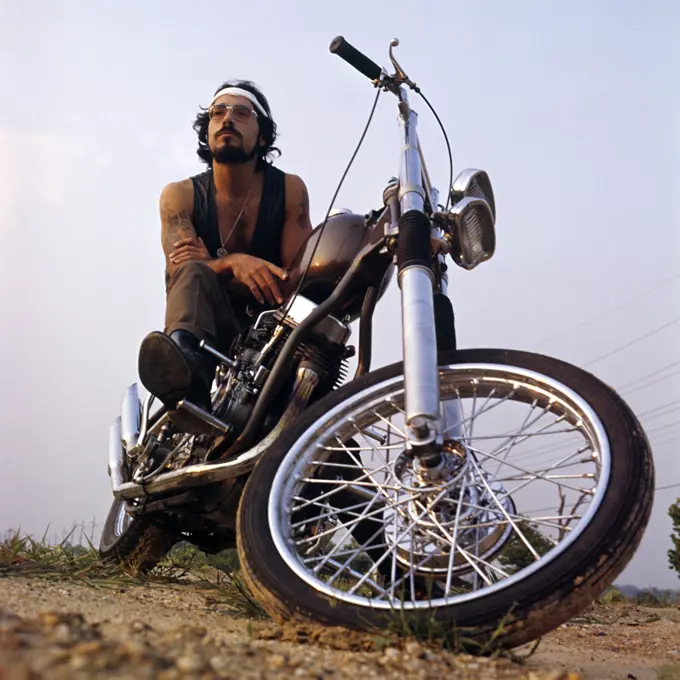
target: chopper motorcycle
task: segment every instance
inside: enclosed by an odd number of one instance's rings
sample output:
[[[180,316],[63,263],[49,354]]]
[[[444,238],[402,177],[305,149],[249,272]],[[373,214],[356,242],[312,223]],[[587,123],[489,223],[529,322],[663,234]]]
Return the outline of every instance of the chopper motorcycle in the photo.
[[[652,508],[654,471],[649,442],[631,409],[608,385],[578,367],[544,355],[504,349],[457,349],[452,305],[447,293],[447,258],[469,271],[494,255],[496,208],[491,181],[484,170],[466,169],[451,181],[443,207],[428,172],[407,90],[416,91],[437,116],[424,95],[398,63],[390,43],[391,75],[339,36],[329,48],[373,82],[377,92],[397,97],[402,146],[399,175],[386,185],[381,207],[366,214],[331,209],[306,241],[289,271],[284,305],[262,312],[225,355],[204,343],[202,349],[217,358],[210,413],[185,400],[176,405],[202,426],[195,432],[180,431],[163,405],[152,414],[153,394],[141,401],[134,383],[125,392],[121,412],[110,431],[109,467],[114,499],[101,536],[100,555],[150,570],[178,541],[187,541],[210,553],[237,546],[244,579],[263,608],[277,620],[293,619],[365,630],[389,626],[395,615],[410,625],[466,630],[466,638],[508,649],[541,636],[586,608],[622,571],[639,545]],[[371,371],[372,317],[394,275],[400,292],[403,361]],[[348,344],[353,321],[359,321],[356,374],[346,381],[348,360],[356,349]]]

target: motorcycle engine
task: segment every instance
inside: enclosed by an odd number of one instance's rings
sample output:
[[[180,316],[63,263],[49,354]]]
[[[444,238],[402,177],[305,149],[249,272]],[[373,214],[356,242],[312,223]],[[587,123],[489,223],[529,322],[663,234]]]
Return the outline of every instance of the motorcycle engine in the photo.
[[[216,376],[217,390],[213,398],[213,412],[225,422],[230,424],[234,433],[240,433],[249,419],[258,395],[265,383],[286,341],[292,332],[317,305],[301,296],[297,296],[286,313],[285,306],[279,309],[262,313],[254,324],[235,340],[230,353],[237,365],[230,367],[221,365]],[[304,362],[319,374],[320,380],[311,400],[316,401],[334,389],[343,382],[347,374],[347,359],[354,354],[354,347],[346,344],[351,332],[347,324],[331,316],[326,316],[321,319],[298,347],[287,371],[286,380],[281,390],[282,395],[287,394],[300,363]],[[274,403],[270,420],[278,419],[277,407]]]

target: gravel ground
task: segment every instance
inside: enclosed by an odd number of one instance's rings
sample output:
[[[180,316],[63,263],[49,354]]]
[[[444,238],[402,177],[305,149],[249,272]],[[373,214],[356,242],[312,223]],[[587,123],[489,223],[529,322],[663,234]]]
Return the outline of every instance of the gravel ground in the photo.
[[[463,680],[579,680],[621,678],[628,680],[680,679],[680,610],[653,610],[613,608],[591,613],[585,621],[561,628],[542,642],[537,653],[521,663],[507,659],[487,659],[449,653],[409,642],[397,647],[386,645],[386,639],[330,629],[282,628],[266,620],[251,619],[236,615],[208,591],[187,584],[151,585],[104,589],[79,584],[24,577],[0,578],[0,680],[132,678],[161,680],[231,678],[235,679],[316,678],[453,678]]]

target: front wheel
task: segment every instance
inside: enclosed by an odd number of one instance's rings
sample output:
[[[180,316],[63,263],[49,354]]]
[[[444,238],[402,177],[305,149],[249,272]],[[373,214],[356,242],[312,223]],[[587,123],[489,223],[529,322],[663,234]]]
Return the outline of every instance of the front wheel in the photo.
[[[366,630],[398,626],[413,631],[423,630],[474,644],[510,648],[540,637],[587,607],[619,574],[636,551],[652,508],[654,472],[648,441],[632,411],[615,392],[592,375],[566,362],[530,353],[491,349],[458,351],[440,356],[440,391],[445,423],[445,464],[436,477],[425,476],[405,446],[403,365],[393,364],[355,380],[318,402],[279,437],[252,472],[240,504],[237,539],[244,576],[257,599],[276,620],[295,619]]]

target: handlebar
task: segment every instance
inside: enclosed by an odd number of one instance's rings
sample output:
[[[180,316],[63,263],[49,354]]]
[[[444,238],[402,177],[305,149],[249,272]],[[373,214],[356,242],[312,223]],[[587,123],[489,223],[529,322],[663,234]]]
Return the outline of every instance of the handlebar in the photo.
[[[358,50],[341,36],[337,36],[331,43],[329,48],[331,53],[336,54],[372,81],[376,81],[380,79],[382,74],[382,68]]]

